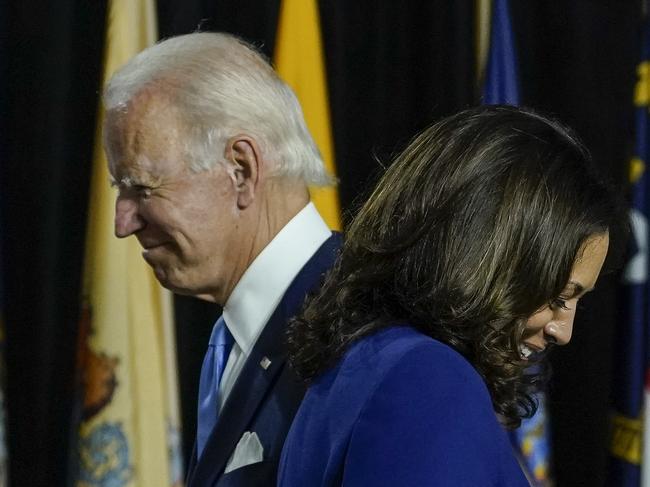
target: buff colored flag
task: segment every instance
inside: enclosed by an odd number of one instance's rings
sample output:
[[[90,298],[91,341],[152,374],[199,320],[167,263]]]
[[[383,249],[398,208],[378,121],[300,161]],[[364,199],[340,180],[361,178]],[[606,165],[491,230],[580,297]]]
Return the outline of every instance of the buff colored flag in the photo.
[[[118,240],[113,236],[113,221],[115,194],[109,185],[109,176],[101,140],[101,126],[104,114],[100,108],[93,168],[84,278],[84,305],[80,336],[79,359],[84,391],[82,420],[79,443],[78,487],[104,486],[149,487],[181,486],[183,477],[181,458],[177,378],[170,293],[163,290],[142,258],[138,242],[133,238]],[[157,38],[156,15],[154,0],[110,0],[104,70],[104,81],[133,55],[155,42]]]
[[[326,72],[324,64],[318,8],[315,0],[282,0],[275,53],[275,63],[278,73],[294,90],[302,106],[308,127],[314,138],[330,175],[336,176],[331,132]],[[337,189],[333,186],[324,188],[310,188],[312,199],[328,225],[335,230],[341,230],[340,206]]]

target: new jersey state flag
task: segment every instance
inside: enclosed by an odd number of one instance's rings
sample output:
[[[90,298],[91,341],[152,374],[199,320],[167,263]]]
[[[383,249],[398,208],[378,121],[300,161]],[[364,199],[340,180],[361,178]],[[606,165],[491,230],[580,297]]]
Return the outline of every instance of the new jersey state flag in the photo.
[[[142,259],[140,246],[135,238],[119,240],[113,235],[115,192],[109,185],[109,176],[101,140],[103,113],[100,109],[92,173],[91,194],[84,275],[84,300],[80,333],[79,360],[83,390],[82,422],[79,433],[77,487],[181,487],[183,480],[181,453],[176,362],[170,293],[161,288],[147,264]],[[113,72],[138,52],[155,42],[157,38],[155,3],[151,0],[110,0],[104,68],[104,83]]]

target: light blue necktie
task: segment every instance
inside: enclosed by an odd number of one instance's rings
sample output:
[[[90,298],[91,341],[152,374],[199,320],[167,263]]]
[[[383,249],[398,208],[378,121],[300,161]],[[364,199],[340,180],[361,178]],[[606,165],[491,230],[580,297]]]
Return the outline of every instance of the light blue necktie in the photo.
[[[213,328],[208,347],[203,363],[200,378],[197,429],[197,458],[200,458],[206,443],[217,421],[218,415],[218,394],[219,384],[225,368],[234,340],[222,316],[218,319]]]

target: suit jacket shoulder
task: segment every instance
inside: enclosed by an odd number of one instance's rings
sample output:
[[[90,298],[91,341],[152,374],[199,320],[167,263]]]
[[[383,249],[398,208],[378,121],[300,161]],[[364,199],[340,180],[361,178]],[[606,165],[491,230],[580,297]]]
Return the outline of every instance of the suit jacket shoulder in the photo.
[[[516,460],[506,434],[497,421],[486,386],[477,371],[456,351],[406,326],[388,328],[363,339],[352,347],[337,366],[320,377],[310,388],[300,409],[285,445],[280,474],[281,485],[386,485],[415,486],[438,485],[471,486],[528,486]]]
[[[335,233],[322,245],[296,276],[264,328],[242,370],[219,416],[218,422],[206,445],[200,461],[196,462],[195,453],[188,471],[188,487],[211,486],[231,486],[250,487],[275,485],[280,454],[287,432],[305,392],[305,385],[297,379],[286,363],[285,336],[286,325],[289,319],[298,313],[307,295],[319,288],[324,275],[335,262],[341,243],[341,235]],[[224,474],[225,468],[243,434],[248,431],[256,433],[263,448],[263,461],[244,466]]]

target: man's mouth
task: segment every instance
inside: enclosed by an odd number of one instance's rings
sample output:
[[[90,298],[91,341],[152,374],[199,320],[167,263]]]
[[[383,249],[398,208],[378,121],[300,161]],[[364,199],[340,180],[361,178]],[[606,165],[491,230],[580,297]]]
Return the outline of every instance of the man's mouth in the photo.
[[[158,260],[162,256],[161,251],[157,251],[157,249],[164,249],[167,243],[147,243],[146,245],[142,245],[142,250],[141,254],[145,261],[149,264],[153,266],[154,262]]]
[[[144,251],[148,251],[156,248],[165,245],[164,241],[163,243],[143,243],[141,244],[143,248]]]

